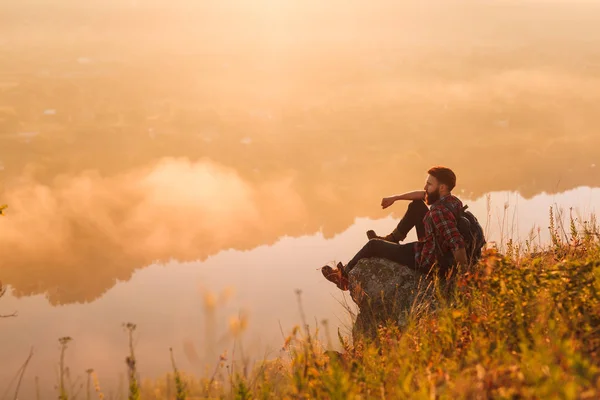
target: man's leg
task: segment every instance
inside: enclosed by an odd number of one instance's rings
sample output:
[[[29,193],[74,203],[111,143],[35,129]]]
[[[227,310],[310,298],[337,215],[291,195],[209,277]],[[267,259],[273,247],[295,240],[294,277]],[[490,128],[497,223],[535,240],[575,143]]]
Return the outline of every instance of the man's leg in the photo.
[[[392,233],[400,242],[405,239],[409,231],[414,227],[416,228],[418,238],[422,238],[425,234],[425,230],[423,222],[425,215],[429,210],[424,201],[420,200],[413,200],[409,205],[405,214]]]
[[[407,266],[414,269],[415,267],[415,262],[414,243],[401,244],[393,243],[379,239],[373,239],[368,241],[346,266],[342,269],[345,276],[352,270],[359,260],[365,258],[378,257],[387,259]]]
[[[417,237],[421,238],[425,235],[425,231],[423,221],[425,215],[428,211],[428,208],[424,201],[420,200],[413,200],[409,205],[406,212],[392,233],[384,237],[377,237],[373,231],[366,232],[369,239],[375,238],[397,243],[404,240],[411,229],[415,226],[417,233]]]

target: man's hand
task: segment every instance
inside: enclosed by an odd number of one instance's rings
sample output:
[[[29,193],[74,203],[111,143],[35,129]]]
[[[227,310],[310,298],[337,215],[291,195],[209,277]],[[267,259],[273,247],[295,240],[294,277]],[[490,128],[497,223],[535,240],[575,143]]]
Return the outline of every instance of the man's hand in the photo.
[[[457,264],[461,265],[462,266],[467,266],[468,264],[468,259],[467,257],[466,250],[463,246],[453,252],[454,258]]]
[[[396,201],[396,197],[394,196],[390,197],[384,197],[381,202],[382,209],[384,209],[390,206]]]

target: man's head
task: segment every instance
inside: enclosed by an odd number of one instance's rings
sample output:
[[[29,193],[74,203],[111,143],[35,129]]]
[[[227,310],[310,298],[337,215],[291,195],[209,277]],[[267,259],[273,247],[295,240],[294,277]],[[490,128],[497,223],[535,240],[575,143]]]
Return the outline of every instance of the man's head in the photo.
[[[426,202],[429,206],[434,203],[444,196],[451,193],[456,184],[456,176],[452,170],[448,168],[440,166],[436,166],[429,169],[426,183],[424,189],[426,192]]]

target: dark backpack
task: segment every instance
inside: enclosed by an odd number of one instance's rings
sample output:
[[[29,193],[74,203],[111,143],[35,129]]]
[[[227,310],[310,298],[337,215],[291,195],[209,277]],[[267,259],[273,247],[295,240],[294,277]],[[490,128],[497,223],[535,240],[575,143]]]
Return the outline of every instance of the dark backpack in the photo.
[[[468,257],[471,264],[476,263],[481,256],[482,250],[486,243],[484,233],[482,228],[476,217],[469,211],[466,211],[469,205],[464,205],[458,212],[458,216],[454,213],[457,223],[457,228],[465,241],[467,257]],[[444,205],[444,207],[449,208]]]

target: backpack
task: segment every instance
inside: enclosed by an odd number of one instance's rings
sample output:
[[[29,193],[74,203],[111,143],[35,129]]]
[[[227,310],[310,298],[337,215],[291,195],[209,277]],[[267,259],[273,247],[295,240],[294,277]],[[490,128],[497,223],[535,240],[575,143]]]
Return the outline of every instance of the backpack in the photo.
[[[477,262],[481,256],[483,247],[485,246],[486,242],[483,230],[476,217],[470,211],[466,211],[469,205],[465,205],[459,210],[458,215],[454,214],[456,219],[457,228],[465,241],[467,257],[472,265]],[[444,205],[445,208],[449,208]]]
[[[469,205],[465,205],[459,211],[457,218],[457,228],[465,240],[467,255],[471,263],[476,263],[481,256],[482,250],[486,243],[484,233],[482,227],[472,212],[466,211]]]

